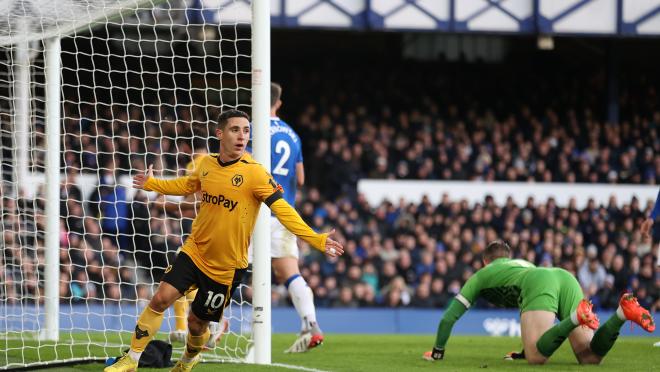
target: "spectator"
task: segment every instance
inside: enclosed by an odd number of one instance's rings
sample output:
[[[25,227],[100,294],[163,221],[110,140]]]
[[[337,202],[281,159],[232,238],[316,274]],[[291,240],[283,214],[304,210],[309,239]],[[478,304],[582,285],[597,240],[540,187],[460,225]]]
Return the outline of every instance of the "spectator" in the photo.
[[[415,293],[410,303],[410,307],[425,308],[431,308],[435,306],[434,301],[431,295],[430,285],[426,284],[421,284],[416,288]]]
[[[334,307],[357,308],[359,305],[358,300],[354,299],[353,291],[351,287],[342,287],[339,292],[339,296],[334,302],[332,306]]]
[[[397,307],[401,305],[406,306],[411,302],[412,296],[413,291],[406,283],[403,277],[399,276],[393,278],[390,283],[389,283],[381,289],[383,297],[386,299],[386,306],[391,307]]]
[[[122,185],[117,185],[113,166],[109,164],[109,167],[101,177],[97,188],[89,198],[90,210],[100,219],[102,233],[106,236],[112,237],[121,250],[125,252],[130,248],[128,242],[128,237],[130,218],[130,209],[126,194],[126,190]]]
[[[603,266],[597,256],[597,248],[592,245],[588,248],[587,258],[586,262],[580,267],[578,274],[578,278],[581,285],[587,296],[595,295],[595,291],[604,286],[606,276],[606,272]]]
[[[371,207],[355,189],[357,178],[558,182],[660,183],[660,145],[658,138],[660,111],[647,89],[634,89],[638,96],[625,96],[620,123],[606,123],[588,107],[596,89],[572,94],[587,97],[584,102],[567,102],[567,97],[556,96],[553,80],[498,66],[500,74],[474,75],[480,73],[468,69],[439,81],[428,81],[428,71],[439,67],[405,61],[405,83],[416,88],[412,97],[399,76],[383,80],[383,69],[350,70],[361,78],[339,85],[327,79],[310,94],[306,77],[324,73],[322,66],[297,69],[290,88],[296,93],[289,107],[300,111],[291,112],[305,141],[305,156],[309,164],[307,189],[299,197],[303,217],[319,229],[335,223],[351,255],[334,262],[321,262],[312,254],[301,257],[309,271],[305,275],[317,297],[317,306],[331,306],[344,300],[364,306],[384,305],[395,306],[419,302],[425,291],[425,275],[430,274],[429,290],[435,306],[443,306],[471,272],[479,269],[484,242],[503,236],[517,248],[516,257],[529,259],[538,265],[563,267],[577,275],[586,291],[595,295],[603,307],[611,306],[609,294],[631,289],[641,291],[649,303],[658,303],[658,270],[653,264],[652,244],[641,242],[638,226],[650,208],[633,199],[619,208],[615,199],[602,206],[592,202],[584,208],[531,199],[521,206],[511,200],[499,205],[490,197],[473,206],[445,195],[437,206],[426,199],[420,203],[386,202]],[[149,290],[139,284],[141,275],[151,276],[144,282],[156,282],[169,262],[167,256],[179,246],[180,227],[168,222],[162,211],[149,206],[147,195],[139,192],[131,201],[130,191],[118,186],[115,178],[130,171],[127,164],[153,164],[164,170],[181,168],[181,153],[191,150],[193,137],[207,137],[205,124],[214,111],[198,105],[163,104],[162,96],[131,105],[76,104],[74,100],[64,100],[63,164],[67,177],[60,189],[61,233],[62,294],[105,300],[134,297]],[[42,286],[44,198],[29,199],[21,189],[14,196],[2,190],[3,253],[0,280],[6,283],[0,296],[12,303],[21,296],[35,298]],[[452,84],[462,81],[461,100],[468,102],[490,102],[486,88],[495,76],[528,76],[528,83],[516,88],[528,102],[512,101],[501,95],[492,107],[458,103]],[[37,171],[44,165],[44,126],[35,122],[37,149],[31,159]],[[84,176],[93,176],[99,186],[86,211],[80,185]],[[478,87],[465,86],[465,81],[478,81]],[[377,96],[379,91],[388,91],[387,100]],[[135,249],[138,271],[130,258]],[[80,285],[85,276],[94,286]],[[565,77],[558,73],[557,85]],[[651,102],[644,106],[633,102]]]

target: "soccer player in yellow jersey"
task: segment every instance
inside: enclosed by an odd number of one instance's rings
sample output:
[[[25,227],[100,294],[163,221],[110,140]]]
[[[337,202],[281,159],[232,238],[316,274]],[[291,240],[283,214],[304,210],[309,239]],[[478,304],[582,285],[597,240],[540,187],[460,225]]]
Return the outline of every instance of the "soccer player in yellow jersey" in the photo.
[[[193,219],[196,217],[197,211],[201,197],[201,193],[195,193],[186,196],[179,202],[168,201],[162,196],[157,199],[155,205],[165,210],[168,217],[175,216],[181,218],[181,230],[182,238],[184,242],[191,233]],[[176,301],[173,306],[175,321],[175,329],[170,332],[169,338],[171,342],[185,342],[187,334],[187,322],[186,322],[188,306],[193,300],[197,293],[197,289],[189,292],[185,296]],[[198,146],[192,156],[192,160],[188,163],[185,169],[185,175],[190,175],[200,162],[208,153],[206,148]],[[218,323],[210,322],[211,334],[213,339],[213,326]]]
[[[181,202],[169,202],[164,200],[158,204],[167,212],[178,215],[181,219],[182,236],[184,243],[191,232],[192,226],[192,222],[196,216],[201,200],[201,192],[185,196]],[[170,332],[169,338],[170,342],[185,342],[187,335],[187,318],[189,305],[194,299],[198,290],[193,290],[186,293],[186,295],[177,300],[173,305],[175,321],[175,329]],[[227,331],[229,325],[227,319],[221,319],[221,322],[213,322],[209,323],[210,337],[205,345],[206,349],[213,349],[222,335]],[[185,171],[185,175],[190,175],[199,165],[201,161],[208,153],[205,147],[198,146],[195,150],[192,159],[187,165]]]
[[[222,112],[217,121],[216,135],[220,142],[219,154],[204,157],[197,168],[189,175],[172,180],[155,179],[150,165],[147,174],[137,174],[132,182],[135,188],[171,195],[187,195],[201,191],[201,204],[199,212],[193,223],[192,231],[172,267],[167,270],[157,291],[137,321],[129,352],[111,366],[105,368],[104,372],[124,372],[136,370],[140,356],[161,325],[164,311],[189,290],[197,287],[198,293],[193,301],[188,319],[188,333],[185,352],[172,371],[190,371],[199,360],[199,354],[209,335],[208,325],[210,321],[218,321],[248,266],[247,249],[261,203],[265,203],[287,229],[330,257],[336,257],[344,253],[342,245],[330,237],[335,232],[316,234],[283,198],[281,189],[262,165],[256,162],[245,151],[250,132],[250,124],[246,113],[236,110]]]

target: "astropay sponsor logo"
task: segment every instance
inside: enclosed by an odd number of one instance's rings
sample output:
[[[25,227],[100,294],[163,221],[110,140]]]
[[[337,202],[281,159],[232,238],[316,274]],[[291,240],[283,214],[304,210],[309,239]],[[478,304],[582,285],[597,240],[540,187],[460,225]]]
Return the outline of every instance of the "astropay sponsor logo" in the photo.
[[[486,318],[483,322],[483,326],[486,331],[492,336],[504,336],[517,337],[521,335],[520,327],[520,323],[516,319],[510,318],[501,318],[498,317],[494,318]]]
[[[217,195],[212,195],[206,192],[202,192],[202,202],[210,203],[211,204],[225,207],[230,211],[234,210],[238,203],[238,201],[234,201],[225,197],[225,196],[221,194]]]

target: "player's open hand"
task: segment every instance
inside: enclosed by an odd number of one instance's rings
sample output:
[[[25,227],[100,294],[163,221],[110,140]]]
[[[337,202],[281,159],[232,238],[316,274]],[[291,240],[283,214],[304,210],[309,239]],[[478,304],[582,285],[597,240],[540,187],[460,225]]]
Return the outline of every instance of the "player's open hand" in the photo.
[[[645,241],[650,241],[651,239],[651,228],[654,222],[654,220],[650,218],[647,218],[642,224],[640,228],[640,229]]]
[[[341,256],[344,252],[343,246],[335,240],[330,237],[336,233],[334,229],[329,232],[326,240],[325,249],[324,253],[329,257],[336,257]]]
[[[149,165],[149,167],[145,174],[141,172],[137,174],[133,177],[133,187],[137,189],[144,189],[144,186],[147,180],[151,177],[153,177],[153,165]]]

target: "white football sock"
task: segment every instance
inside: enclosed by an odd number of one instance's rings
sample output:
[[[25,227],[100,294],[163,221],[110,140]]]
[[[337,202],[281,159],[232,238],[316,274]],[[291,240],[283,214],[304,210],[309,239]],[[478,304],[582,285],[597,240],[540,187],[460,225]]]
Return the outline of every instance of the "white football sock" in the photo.
[[[616,313],[617,317],[621,320],[627,320],[626,316],[625,315],[621,306],[619,306],[616,311]]]
[[[321,332],[316,323],[315,305],[314,304],[313,293],[302,276],[299,275],[290,281],[287,289],[289,293],[295,308],[301,319],[301,327],[302,331],[308,331],[313,330],[317,332]]]
[[[575,309],[572,313],[571,311],[570,318],[572,323],[577,326],[579,323],[577,316],[577,312]]]
[[[136,352],[131,349],[130,351],[129,349],[128,355],[135,361],[139,361],[141,356],[142,352]]]

